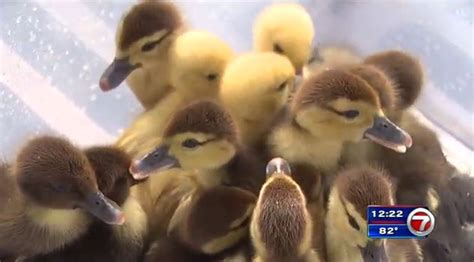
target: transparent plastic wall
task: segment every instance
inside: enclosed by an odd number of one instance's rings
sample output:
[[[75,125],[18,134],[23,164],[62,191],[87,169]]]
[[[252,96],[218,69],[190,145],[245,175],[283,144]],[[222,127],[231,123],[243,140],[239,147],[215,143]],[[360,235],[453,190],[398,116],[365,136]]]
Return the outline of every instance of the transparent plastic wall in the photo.
[[[86,0],[62,1],[0,1],[0,151],[3,157],[10,158],[24,139],[34,134],[55,133],[65,135],[81,145],[110,143],[142,109],[127,88],[122,87],[108,93],[102,93],[98,87],[98,78],[114,55],[114,40],[115,28],[122,14],[135,1],[90,1]],[[463,164],[467,171],[471,169],[474,145],[473,134],[473,82],[473,24],[472,1],[419,1],[397,0],[379,1],[308,0],[299,2],[305,5],[313,17],[317,32],[315,43],[322,46],[334,44],[351,46],[364,55],[381,50],[393,48],[405,49],[418,56],[426,67],[427,83],[425,90],[417,104],[417,108],[439,133],[442,140],[454,160]],[[189,24],[194,28],[209,30],[226,40],[240,53],[251,49],[252,24],[256,14],[272,1],[242,1],[186,1],[178,2]]]

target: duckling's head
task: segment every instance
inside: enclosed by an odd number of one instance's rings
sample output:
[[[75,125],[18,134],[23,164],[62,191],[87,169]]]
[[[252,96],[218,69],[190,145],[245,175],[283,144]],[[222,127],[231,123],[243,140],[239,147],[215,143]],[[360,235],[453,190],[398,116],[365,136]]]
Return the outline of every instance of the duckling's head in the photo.
[[[312,19],[305,9],[301,5],[293,3],[277,3],[267,8],[258,16],[253,28],[254,46],[255,51],[272,51],[287,56],[290,60],[296,70],[297,74],[301,73],[304,65],[309,61],[312,53],[312,42],[315,34]]]
[[[200,101],[191,104],[179,111],[174,115],[164,131],[162,144],[139,160],[135,161],[129,169],[135,179],[142,179],[147,177],[153,171],[163,170],[175,167],[179,167],[183,169],[206,169],[210,170],[217,169],[224,166],[235,156],[238,147],[237,132],[235,125],[230,116],[222,107],[215,102],[209,101]]]
[[[118,148],[107,146],[96,146],[88,149],[84,151],[95,173],[99,190],[107,197],[116,203],[121,206],[125,201],[129,195],[130,187],[136,182],[129,173],[129,169],[131,162],[131,160],[127,154]]]
[[[366,64],[358,64],[350,67],[350,72],[360,77],[366,81],[376,92],[379,98],[381,108],[385,112],[389,112],[393,110],[398,107],[398,94],[394,84],[386,75],[383,71],[374,66]]]
[[[327,220],[331,225],[327,230],[338,230],[335,233],[344,238],[347,244],[360,249],[360,254],[364,261],[388,261],[383,241],[369,239],[367,235],[367,207],[370,205],[393,205],[393,201],[391,193],[391,187],[386,175],[383,171],[368,167],[357,167],[342,171],[337,176],[330,194],[328,208],[328,215]]]
[[[236,121],[243,121],[247,123],[262,124],[267,120],[271,121],[277,112],[286,105],[290,92],[293,88],[294,76],[294,70],[292,64],[286,57],[270,52],[264,52],[260,53],[253,53],[240,56],[231,62],[226,69],[222,81],[220,89],[220,97],[223,102],[232,115],[236,117]],[[239,123],[239,127],[246,126]]]
[[[346,70],[338,69],[330,69],[309,77],[295,95],[292,104],[293,123],[298,127],[316,137],[327,140],[357,142],[366,138],[398,152],[404,152],[413,144],[410,135],[390,121],[384,114],[377,92],[362,78]]]
[[[398,108],[403,110],[411,106],[415,103],[421,92],[424,80],[424,75],[423,68],[418,59],[407,53],[395,50],[388,51],[377,53],[368,57],[364,61],[364,63],[376,66],[386,73],[393,82],[399,94],[399,100]]]
[[[265,258],[265,261],[274,261],[271,259],[301,256],[310,247],[312,227],[311,220],[306,208],[306,200],[303,193],[298,185],[291,177],[291,172],[289,163],[281,158],[274,158],[268,163],[266,171],[267,175],[267,180],[261,189],[258,201],[253,216],[251,224],[251,235],[259,256]]]
[[[119,24],[116,35],[116,53],[115,58],[102,75],[100,81],[100,86],[103,91],[107,91],[116,87],[127,78],[132,71],[138,68],[146,68],[153,67],[155,63],[166,60],[166,56],[170,46],[181,30],[183,23],[179,12],[173,4],[167,1],[149,0],[151,1],[143,1],[135,5],[124,14]]]
[[[82,152],[67,141],[60,138],[46,136],[33,139],[22,148],[17,157],[14,171],[16,175],[20,190],[29,200],[38,205],[46,208],[61,209],[71,209],[80,208],[92,214],[107,223],[112,224],[121,224],[125,222],[125,217],[118,207],[117,204],[105,197],[98,188],[94,171],[86,156]]]
[[[202,31],[188,31],[177,38],[170,54],[170,80],[174,88],[183,95],[187,95],[195,99],[198,97],[213,97],[217,96],[223,73],[227,64],[233,58],[234,54],[230,46],[216,36],[208,32]]]

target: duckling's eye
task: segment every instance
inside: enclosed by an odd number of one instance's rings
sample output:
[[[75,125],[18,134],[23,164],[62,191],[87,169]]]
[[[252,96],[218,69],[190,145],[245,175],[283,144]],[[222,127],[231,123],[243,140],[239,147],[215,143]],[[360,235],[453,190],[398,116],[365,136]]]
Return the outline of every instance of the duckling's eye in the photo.
[[[280,45],[275,43],[273,46],[273,51],[277,53],[282,54],[284,53],[284,51],[281,47]]]
[[[357,117],[359,115],[359,111],[355,110],[349,110],[342,112],[342,115],[347,118],[349,119],[353,119]]]
[[[285,81],[279,85],[277,89],[278,92],[283,91],[287,85],[287,82]]]
[[[351,226],[352,227],[357,230],[358,230],[359,232],[360,228],[355,219],[349,214],[348,215],[348,219],[349,223]]]
[[[188,139],[182,142],[182,147],[184,147],[190,149],[195,148],[199,145],[200,145],[199,141],[198,141],[195,139]]]
[[[158,43],[159,43],[161,39],[160,40],[156,40],[156,41],[149,42],[142,46],[141,50],[143,51],[141,52],[147,52],[153,50]]]
[[[217,78],[217,74],[209,74],[208,76],[207,74],[207,79],[210,81],[212,81],[216,79]]]

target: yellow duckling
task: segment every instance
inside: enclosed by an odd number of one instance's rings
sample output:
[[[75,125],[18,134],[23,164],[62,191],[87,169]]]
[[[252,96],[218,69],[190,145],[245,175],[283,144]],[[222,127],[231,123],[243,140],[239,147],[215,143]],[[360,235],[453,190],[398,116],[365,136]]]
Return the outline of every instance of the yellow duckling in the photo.
[[[312,54],[312,44],[315,33],[313,22],[310,15],[306,11],[303,6],[293,3],[280,3],[272,5],[261,12],[258,16],[254,24],[253,30],[254,46],[254,50],[261,52],[269,51],[278,53],[287,56],[293,65],[297,74],[301,74],[304,66],[310,59]]]
[[[270,131],[272,124],[277,116],[282,110],[286,106],[289,95],[293,88],[294,72],[292,64],[286,57],[270,52],[264,52],[260,53],[251,53],[239,56],[229,64],[224,73],[220,90],[220,98],[224,105],[232,115],[238,126],[243,143],[247,145],[254,146],[264,142],[265,137]]]

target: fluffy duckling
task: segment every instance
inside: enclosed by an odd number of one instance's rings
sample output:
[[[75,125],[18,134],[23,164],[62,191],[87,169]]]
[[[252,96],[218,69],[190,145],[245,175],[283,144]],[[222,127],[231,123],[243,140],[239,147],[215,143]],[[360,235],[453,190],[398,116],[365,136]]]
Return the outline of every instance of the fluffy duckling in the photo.
[[[243,149],[238,140],[236,127],[230,115],[219,105],[215,102],[209,101],[201,101],[191,104],[176,113],[165,129],[162,144],[141,159],[134,162],[130,169],[133,176],[137,179],[141,179],[155,172],[177,167],[185,171],[195,171],[189,178],[195,181],[196,189],[186,196],[172,218],[169,231],[177,231],[179,238],[192,248],[207,254],[216,254],[232,246],[241,240],[247,235],[248,221],[256,200],[256,195],[263,181],[258,172],[258,163],[254,163],[254,158],[249,153]],[[229,211],[228,206],[234,207]]]
[[[260,53],[252,53],[239,56],[228,65],[225,71],[220,88],[220,99],[232,115],[238,126],[242,140],[244,144],[254,146],[262,142],[270,130],[273,121],[286,105],[289,95],[293,88],[294,72],[292,64],[286,57],[269,52],[264,52]]]
[[[100,86],[103,91],[107,91],[116,87],[126,79],[128,84],[135,95],[142,105],[147,109],[151,108],[166,94],[170,87],[168,79],[168,66],[169,68],[168,54],[173,42],[183,29],[183,24],[181,16],[176,8],[172,3],[165,1],[143,1],[135,5],[124,14],[119,24],[116,35],[116,51],[115,58],[102,75],[100,81]]]
[[[2,174],[1,180],[2,190],[2,209],[0,213],[0,250],[10,254],[29,256],[48,253],[58,249],[78,239],[86,233],[88,227],[92,221],[92,215],[109,224],[122,224],[126,221],[124,215],[115,203],[106,197],[99,191],[94,171],[85,155],[64,139],[46,136],[33,139],[21,149],[10,172]]]
[[[266,51],[275,52],[287,56],[293,65],[297,74],[301,74],[304,66],[310,59],[312,54],[312,43],[314,36],[314,26],[311,17],[301,5],[294,3],[279,3],[272,5],[261,12],[258,16],[254,24],[253,30],[254,46],[254,50],[259,51]]]
[[[314,75],[307,79],[296,93],[291,106],[288,119],[275,129],[269,139],[269,145],[273,155],[281,155],[291,163],[306,163],[323,172],[336,170],[342,151],[345,142],[358,142],[365,138],[399,152],[404,152],[412,143],[410,135],[387,119],[381,108],[379,97],[366,81],[359,77],[346,71],[337,69],[330,69]]]
[[[270,161],[267,166],[267,180],[260,192],[257,204],[252,217],[251,226],[251,235],[256,251],[256,256],[254,261],[293,261],[320,261],[317,254],[312,248],[311,242],[312,238],[312,219],[306,207],[306,200],[304,195],[297,183],[292,180],[290,166],[284,159],[276,158]]]
[[[413,105],[421,92],[424,81],[424,74],[422,65],[415,57],[405,52],[394,50],[390,50],[374,54],[364,59],[364,63],[367,64],[373,65],[381,69],[394,82],[399,98],[399,102],[397,106],[399,110],[404,110]]]
[[[369,205],[393,205],[394,203],[391,193],[391,186],[388,179],[383,171],[367,167],[358,167],[345,170],[338,174],[335,181],[330,194],[326,219],[326,229],[328,256],[329,261],[422,261],[421,251],[417,243],[412,240],[385,240],[379,239],[376,240],[367,238],[367,212],[366,210]]]
[[[176,39],[171,51],[170,58],[170,80],[172,85],[175,90],[169,94],[157,105],[137,118],[118,140],[116,144],[132,156],[142,155],[146,152],[150,150],[159,143],[165,125],[175,111],[185,105],[195,100],[206,98],[217,98],[222,76],[227,64],[233,57],[233,51],[227,44],[213,34],[203,31],[188,31]]]
[[[46,255],[39,256],[25,260],[29,262],[80,261],[107,261],[134,262],[141,261],[144,250],[147,221],[146,220],[146,215],[138,202],[129,195],[130,188],[135,182],[128,171],[131,161],[127,155],[122,151],[116,148],[110,147],[94,147],[84,151],[96,175],[99,189],[109,198],[122,207],[127,220],[122,226],[118,227],[105,224],[101,221],[95,221],[89,226],[86,234],[63,248]]]

